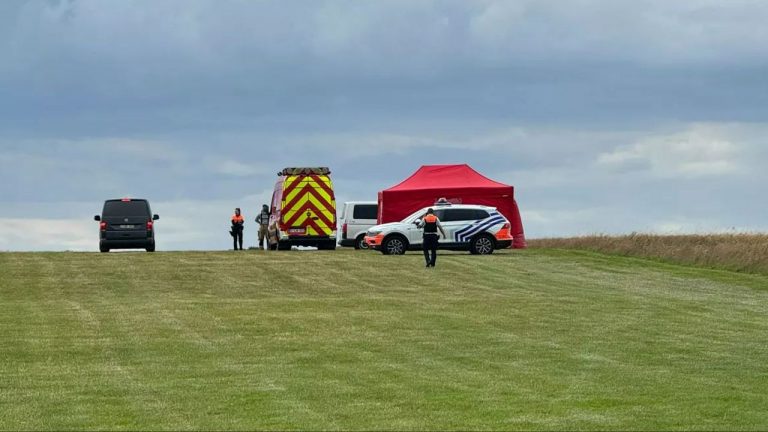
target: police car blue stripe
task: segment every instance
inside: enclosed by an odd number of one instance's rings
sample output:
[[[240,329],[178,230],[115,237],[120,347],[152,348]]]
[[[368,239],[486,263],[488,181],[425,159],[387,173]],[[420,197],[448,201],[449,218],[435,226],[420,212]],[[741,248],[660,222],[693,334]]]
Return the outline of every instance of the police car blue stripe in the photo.
[[[461,234],[463,232],[472,228],[473,227],[483,223],[489,219],[490,218],[494,217],[501,216],[501,214],[495,211],[490,213],[488,217],[477,221],[457,232],[457,234]]]
[[[498,215],[484,220],[479,223],[471,225],[457,232],[455,237],[457,242],[464,242],[469,240],[473,235],[477,233],[485,230],[497,224],[506,222],[502,216]]]
[[[489,218],[484,218],[486,219],[479,220],[459,230],[455,233],[455,237],[457,241],[458,241],[461,236],[465,233],[484,223],[488,221],[491,217],[489,215]]]
[[[459,230],[455,233],[455,240],[459,242],[459,239],[463,234],[464,233],[472,229],[477,226],[483,222],[483,220],[482,220],[475,222]]]
[[[502,217],[502,215],[497,211],[492,211],[487,218],[479,220],[469,225],[455,233],[455,237],[458,242],[458,238],[468,231],[473,229],[479,225],[483,224],[491,218]]]
[[[493,218],[478,226],[469,231],[462,234],[462,241],[467,241],[474,235],[478,233],[486,230],[490,228],[495,225],[505,222],[505,220],[501,217]]]

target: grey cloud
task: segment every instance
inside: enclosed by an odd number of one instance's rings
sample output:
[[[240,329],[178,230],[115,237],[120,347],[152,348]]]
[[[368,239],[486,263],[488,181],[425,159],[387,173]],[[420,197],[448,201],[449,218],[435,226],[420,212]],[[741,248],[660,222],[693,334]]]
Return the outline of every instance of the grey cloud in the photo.
[[[23,218],[24,209],[38,209],[52,218],[87,219],[93,210],[74,212],[72,201],[98,206],[104,198],[124,195],[145,196],[158,203],[171,220],[183,227],[189,211],[201,207],[200,220],[212,225],[237,202],[260,203],[275,181],[274,172],[286,165],[331,165],[340,199],[370,199],[426,163],[469,163],[493,178],[516,185],[522,208],[529,213],[531,236],[589,231],[652,229],[662,226],[761,226],[766,209],[759,185],[768,183],[762,167],[768,159],[764,138],[768,121],[767,3],[752,1],[491,1],[381,1],[223,2],[210,0],[105,2],[98,0],[0,1],[0,217]],[[715,128],[716,141],[730,144],[706,150],[707,133],[689,133],[702,125]],[[203,248],[218,246],[219,237],[195,231]],[[193,247],[176,231],[165,247]],[[667,147],[664,140],[682,135],[693,144]]]
[[[738,107],[764,94],[765,48],[763,26],[750,26],[728,16],[741,11],[755,21],[768,16],[768,7],[761,4],[737,2],[725,8],[708,2],[581,2],[566,8],[559,2],[306,2],[287,7],[276,2],[124,2],[105,8],[99,1],[81,0],[55,3],[29,2],[17,14],[17,23],[4,56],[12,67],[4,74],[19,85],[4,88],[18,108],[76,121],[78,112],[83,118],[110,121],[99,115],[106,105],[114,115],[152,124],[152,120],[177,122],[191,109],[189,124],[225,113],[230,117],[261,118],[274,114],[377,112],[408,116],[419,112],[445,118],[463,115],[513,117],[537,120],[554,117],[598,120],[622,109],[637,117],[671,115],[684,121],[689,110],[709,109],[707,121],[726,116],[766,115],[763,109],[754,114]]]
[[[575,1],[565,6],[560,1],[408,1],[368,2],[347,1],[273,2],[218,2],[189,0],[182,3],[146,1],[119,3],[106,8],[97,0],[79,0],[56,2],[33,1],[9,7],[8,15],[17,17],[15,43],[52,48],[40,54],[52,56],[61,49],[69,54],[121,62],[125,67],[168,66],[168,60],[220,70],[248,67],[252,72],[295,62],[310,66],[314,73],[336,65],[358,77],[363,71],[384,77],[395,71],[438,75],[440,66],[466,67],[477,62],[492,66],[515,64],[524,61],[578,60],[625,61],[648,64],[710,61],[721,65],[731,59],[753,61],[766,53],[764,21],[768,14],[768,5],[752,1],[713,2],[709,1]],[[141,65],[127,60],[146,60]]]

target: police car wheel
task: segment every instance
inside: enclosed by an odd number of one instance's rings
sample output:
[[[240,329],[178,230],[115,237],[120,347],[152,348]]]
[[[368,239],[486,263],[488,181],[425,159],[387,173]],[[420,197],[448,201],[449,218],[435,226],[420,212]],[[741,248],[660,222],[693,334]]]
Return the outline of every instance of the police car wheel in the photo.
[[[356,238],[355,247],[355,249],[362,250],[367,250],[369,247],[367,243],[365,241],[365,235],[361,235]]]
[[[474,238],[472,242],[470,250],[472,254],[485,255],[492,254],[494,250],[494,240],[490,235],[484,234]]]
[[[382,246],[382,252],[387,255],[401,255],[405,254],[407,248],[405,240],[399,236],[394,236],[385,240]]]

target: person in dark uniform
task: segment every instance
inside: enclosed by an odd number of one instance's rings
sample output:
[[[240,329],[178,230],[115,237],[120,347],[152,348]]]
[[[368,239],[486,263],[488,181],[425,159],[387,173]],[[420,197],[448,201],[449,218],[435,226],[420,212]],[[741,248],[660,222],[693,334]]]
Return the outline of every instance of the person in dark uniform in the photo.
[[[230,232],[233,238],[234,244],[234,250],[238,250],[238,242],[239,244],[239,250],[243,250],[243,242],[244,220],[240,208],[236,208],[235,213],[232,217],[231,221],[232,227]]]
[[[419,225],[419,228],[424,228],[423,237],[423,250],[426,262],[426,268],[435,267],[436,264],[437,250],[439,242],[439,233],[446,237],[445,233],[438,217],[434,213],[433,209],[429,208],[426,214]]]

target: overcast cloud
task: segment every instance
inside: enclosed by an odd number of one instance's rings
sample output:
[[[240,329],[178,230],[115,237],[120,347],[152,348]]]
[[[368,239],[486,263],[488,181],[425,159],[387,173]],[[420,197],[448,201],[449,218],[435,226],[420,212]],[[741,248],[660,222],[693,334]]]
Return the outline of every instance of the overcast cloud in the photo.
[[[228,219],[234,206],[243,207],[249,220],[270,195],[277,170],[290,165],[330,165],[339,201],[375,199],[377,191],[399,182],[423,164],[468,163],[491,178],[515,185],[528,237],[640,231],[664,232],[765,231],[768,143],[768,1],[636,0],[277,1],[153,0],[5,0],[0,3],[0,250],[97,250],[97,227],[92,220],[104,199],[125,196],[148,197],[162,218],[157,225],[159,249],[222,249],[229,246]],[[249,229],[247,243],[255,243],[256,229]]]

